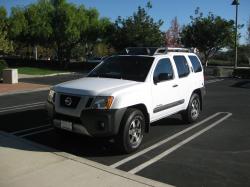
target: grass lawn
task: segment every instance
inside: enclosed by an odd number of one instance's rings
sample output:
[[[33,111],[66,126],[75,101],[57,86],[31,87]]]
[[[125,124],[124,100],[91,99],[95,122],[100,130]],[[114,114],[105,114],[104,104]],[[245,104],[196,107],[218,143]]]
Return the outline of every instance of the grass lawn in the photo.
[[[18,72],[19,74],[34,75],[49,75],[51,74],[62,73],[66,71],[54,70],[44,68],[40,68],[28,67],[18,67]]]

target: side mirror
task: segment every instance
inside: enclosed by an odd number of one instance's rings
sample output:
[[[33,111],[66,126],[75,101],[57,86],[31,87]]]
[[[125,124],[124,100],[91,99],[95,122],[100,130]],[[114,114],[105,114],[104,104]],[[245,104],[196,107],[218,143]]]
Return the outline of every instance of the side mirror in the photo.
[[[173,75],[172,74],[164,73],[160,73],[157,78],[156,76],[154,79],[154,83],[156,84],[163,81],[169,80],[173,78]]]

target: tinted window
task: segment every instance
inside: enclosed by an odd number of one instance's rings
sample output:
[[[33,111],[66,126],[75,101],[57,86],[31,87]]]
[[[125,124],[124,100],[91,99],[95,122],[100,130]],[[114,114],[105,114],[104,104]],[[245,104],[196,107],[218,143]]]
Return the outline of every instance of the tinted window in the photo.
[[[174,56],[174,60],[177,68],[178,74],[180,78],[187,76],[189,73],[190,72],[188,64],[185,57],[183,56]]]
[[[96,69],[89,74],[89,77],[101,77],[119,79],[123,79],[137,81],[141,82],[145,81],[146,78],[149,71],[154,60],[154,57],[133,56],[114,56],[107,59]]]
[[[196,56],[189,56],[189,58],[192,64],[194,71],[195,72],[201,72],[202,70],[202,68],[200,62]]]
[[[158,76],[162,73],[166,73],[171,77],[169,78],[173,79],[173,71],[171,63],[169,59],[163,59],[159,60],[159,61],[155,69],[154,74],[154,80],[157,80]]]

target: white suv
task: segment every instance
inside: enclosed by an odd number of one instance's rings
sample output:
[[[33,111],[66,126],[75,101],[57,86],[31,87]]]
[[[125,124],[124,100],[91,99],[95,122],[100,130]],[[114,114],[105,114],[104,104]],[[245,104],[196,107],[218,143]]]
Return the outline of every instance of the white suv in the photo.
[[[71,81],[54,86],[49,93],[47,105],[48,112],[53,124],[57,129],[61,129],[94,137],[113,137],[123,151],[129,153],[138,149],[141,144],[144,133],[150,131],[150,123],[161,119],[176,113],[180,113],[185,121],[190,124],[199,118],[202,109],[203,97],[205,93],[203,69],[199,58],[194,54],[185,49],[179,48],[126,48],[122,54],[109,57],[89,73],[87,77]]]

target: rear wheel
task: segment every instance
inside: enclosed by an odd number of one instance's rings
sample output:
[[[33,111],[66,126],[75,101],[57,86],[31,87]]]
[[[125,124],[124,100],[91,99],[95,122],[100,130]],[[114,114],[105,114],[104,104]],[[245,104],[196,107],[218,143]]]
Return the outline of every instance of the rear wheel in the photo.
[[[182,116],[183,120],[187,122],[187,123],[191,123],[196,121],[199,118],[201,110],[201,103],[200,98],[198,94],[195,93],[191,96],[188,107],[182,114]]]
[[[143,137],[145,126],[145,119],[143,114],[140,110],[131,108],[127,110],[123,118],[119,133],[117,137],[116,138],[117,144],[122,151],[122,152],[129,153],[133,152],[139,148],[143,139]]]

